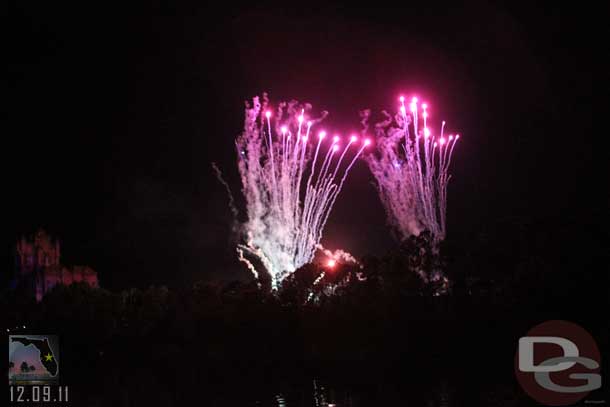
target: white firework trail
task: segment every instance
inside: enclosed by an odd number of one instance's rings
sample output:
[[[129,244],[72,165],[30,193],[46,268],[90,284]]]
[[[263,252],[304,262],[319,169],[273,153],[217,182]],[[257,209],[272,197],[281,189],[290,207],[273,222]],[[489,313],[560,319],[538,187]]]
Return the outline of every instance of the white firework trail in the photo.
[[[285,277],[313,259],[316,248],[322,237],[323,230],[334,203],[341,190],[349,171],[370,141],[366,139],[360,143],[354,134],[342,150],[339,136],[334,136],[328,143],[326,131],[321,130],[314,138],[312,128],[327,116],[328,112],[322,112],[321,117],[315,120],[308,118],[312,106],[308,104],[302,105],[295,101],[280,104],[274,113],[269,109],[267,96],[263,94],[262,101],[256,96],[251,105],[246,102],[244,131],[236,140],[238,167],[247,208],[248,219],[244,226],[246,242],[238,245],[239,256],[253,272],[256,278],[258,273],[249,261],[245,261],[244,252],[258,259],[270,276],[273,289],[277,289]],[[351,160],[345,158],[354,150]],[[359,142],[360,148],[353,149]]]
[[[408,112],[405,106],[405,99],[401,95],[399,111],[394,117],[383,111],[386,120],[375,125],[377,152],[366,156],[367,163],[376,180],[379,194],[386,211],[390,225],[394,227],[402,240],[427,230],[431,233],[436,244],[446,237],[446,214],[447,184],[451,177],[448,172],[455,143],[460,138],[459,134],[445,136],[445,122],[443,121],[438,135],[434,135],[427,124],[428,108],[426,104],[419,105],[416,97],[411,100]],[[369,109],[361,112],[362,123],[364,127],[363,134],[368,130]]]

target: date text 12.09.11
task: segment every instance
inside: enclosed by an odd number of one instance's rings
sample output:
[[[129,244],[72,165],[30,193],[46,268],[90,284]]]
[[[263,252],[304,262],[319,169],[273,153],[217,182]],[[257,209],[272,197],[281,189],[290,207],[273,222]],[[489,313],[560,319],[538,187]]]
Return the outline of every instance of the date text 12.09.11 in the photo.
[[[38,386],[34,385],[32,386],[9,386],[9,402],[14,403],[34,402],[39,403],[52,403],[69,402],[69,393],[68,386]]]

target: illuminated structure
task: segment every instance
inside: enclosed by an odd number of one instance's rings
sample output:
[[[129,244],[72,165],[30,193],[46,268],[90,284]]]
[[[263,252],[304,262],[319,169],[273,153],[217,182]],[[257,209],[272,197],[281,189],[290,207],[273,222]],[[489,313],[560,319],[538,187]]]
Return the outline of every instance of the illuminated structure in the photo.
[[[83,282],[93,287],[99,287],[97,273],[88,266],[74,266],[69,268],[60,264],[60,244],[57,239],[53,239],[41,228],[30,240],[23,237],[19,239],[16,245],[15,261],[16,273],[12,286],[24,288],[40,301],[47,292],[57,285],[68,285],[78,282]]]

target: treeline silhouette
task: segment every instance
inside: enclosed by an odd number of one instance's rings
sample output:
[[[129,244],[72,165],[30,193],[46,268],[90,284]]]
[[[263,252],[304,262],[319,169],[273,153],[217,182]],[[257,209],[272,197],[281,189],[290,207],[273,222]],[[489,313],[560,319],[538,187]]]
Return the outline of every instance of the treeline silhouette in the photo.
[[[359,265],[340,265],[312,287],[324,266],[311,264],[299,269],[276,294],[257,283],[200,281],[192,286],[174,290],[163,286],[112,292],[79,284],[55,287],[39,304],[19,291],[7,291],[2,298],[1,311],[9,334],[29,332],[60,335],[62,380],[75,384],[83,401],[105,405],[183,405],[211,394],[233,394],[237,386],[246,394],[256,394],[269,384],[286,379],[320,377],[364,383],[401,381],[408,377],[416,401],[419,394],[433,391],[427,384],[430,377],[448,377],[454,388],[463,389],[459,398],[473,404],[494,405],[480,400],[486,393],[469,381],[474,379],[460,373],[479,365],[486,373],[475,378],[492,388],[502,382],[500,396],[520,400],[511,369],[518,338],[535,325],[549,319],[566,319],[583,325],[596,339],[603,353],[608,351],[608,325],[600,316],[608,306],[607,262],[600,266],[608,254],[597,229],[590,229],[590,236],[576,236],[549,226],[535,229],[524,226],[516,236],[502,233],[480,234],[468,242],[469,250],[458,252],[449,246],[435,251],[426,235],[413,238],[383,257],[365,256]],[[445,286],[433,277],[440,270],[450,283]]]

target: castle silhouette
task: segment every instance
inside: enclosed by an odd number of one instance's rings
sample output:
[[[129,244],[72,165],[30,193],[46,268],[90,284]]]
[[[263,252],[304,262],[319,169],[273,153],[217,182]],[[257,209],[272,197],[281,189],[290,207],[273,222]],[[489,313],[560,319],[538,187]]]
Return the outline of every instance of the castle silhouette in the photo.
[[[44,229],[39,229],[30,239],[23,236],[17,241],[15,255],[15,277],[11,285],[15,288],[22,288],[35,297],[37,301],[41,301],[45,294],[58,284],[68,285],[82,281],[92,287],[99,287],[98,277],[96,272],[88,266],[76,266],[68,267],[61,264],[60,259],[61,250],[59,240],[51,238]]]

